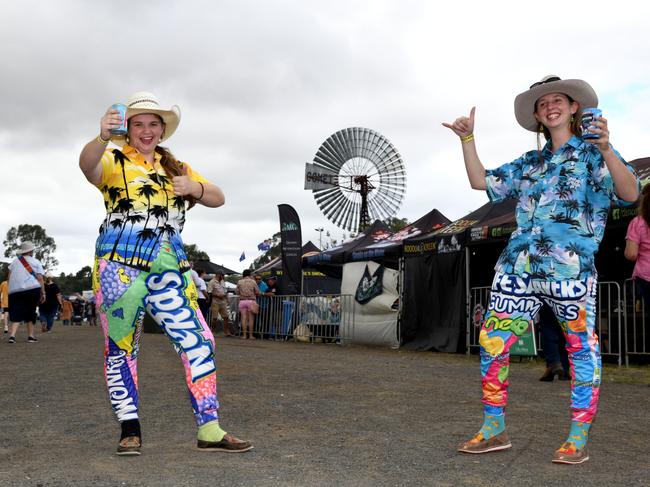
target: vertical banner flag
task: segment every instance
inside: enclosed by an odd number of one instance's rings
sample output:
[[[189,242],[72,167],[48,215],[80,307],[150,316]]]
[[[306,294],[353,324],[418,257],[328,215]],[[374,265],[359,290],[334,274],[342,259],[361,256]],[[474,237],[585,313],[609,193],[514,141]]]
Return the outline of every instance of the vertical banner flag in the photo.
[[[296,211],[292,206],[285,204],[278,205],[281,234],[281,242],[282,274],[279,285],[280,289],[280,294],[288,295],[301,294],[302,275],[301,262],[301,252],[302,244],[300,220]]]

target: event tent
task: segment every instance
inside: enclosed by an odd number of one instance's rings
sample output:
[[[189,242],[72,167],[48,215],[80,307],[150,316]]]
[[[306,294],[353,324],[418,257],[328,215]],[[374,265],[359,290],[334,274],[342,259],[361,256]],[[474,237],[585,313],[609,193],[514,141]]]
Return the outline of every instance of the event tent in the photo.
[[[402,241],[415,237],[422,234],[427,234],[444,226],[452,222],[435,208],[425,215],[397,232],[381,240],[347,250],[345,254],[345,261],[348,262],[373,260],[389,267],[397,269],[399,259],[402,255],[403,248]]]
[[[196,270],[201,269],[205,270],[206,273],[211,274],[221,273],[225,275],[238,274],[237,272],[218,264],[213,263],[207,260],[198,260],[194,262],[194,269]]]
[[[346,261],[346,256],[351,254],[355,249],[364,247],[389,237],[391,233],[387,225],[380,220],[376,220],[372,225],[352,239],[345,242],[340,245],[316,254],[306,256],[303,260],[303,267],[309,267],[320,271],[329,276],[340,278],[342,277],[342,266]]]
[[[328,294],[339,294],[341,286],[341,279],[327,276],[322,273],[304,266],[304,258],[313,255],[320,253],[320,249],[309,240],[307,243],[302,246],[301,253],[303,260],[302,279],[303,295]],[[278,276],[282,275],[282,259],[280,255],[254,271],[259,274],[264,278],[267,278],[272,275]]]

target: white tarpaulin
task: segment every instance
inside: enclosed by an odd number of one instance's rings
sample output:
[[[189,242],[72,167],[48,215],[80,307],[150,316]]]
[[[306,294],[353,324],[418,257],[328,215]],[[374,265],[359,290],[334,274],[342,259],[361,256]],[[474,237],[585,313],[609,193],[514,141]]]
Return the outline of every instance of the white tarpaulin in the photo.
[[[400,347],[397,335],[397,309],[391,308],[398,297],[398,271],[384,268],[382,284],[382,293],[365,304],[354,303],[354,307],[342,310],[341,335],[343,340],[361,344],[389,346],[395,348]],[[367,265],[370,275],[373,275],[380,265],[371,261],[348,263],[343,266],[343,275],[341,289],[341,295],[355,295]]]

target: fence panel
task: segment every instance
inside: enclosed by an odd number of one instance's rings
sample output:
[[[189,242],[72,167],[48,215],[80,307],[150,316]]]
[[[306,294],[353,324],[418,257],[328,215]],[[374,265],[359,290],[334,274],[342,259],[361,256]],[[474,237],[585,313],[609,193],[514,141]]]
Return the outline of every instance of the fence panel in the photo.
[[[354,334],[354,298],[350,295],[314,295],[310,296],[290,295],[288,296],[261,296],[257,299],[260,310],[254,321],[254,335],[258,338],[277,340],[290,340],[310,342],[332,342],[341,343]],[[229,298],[230,321],[234,324],[236,335],[241,335],[241,315],[238,309],[238,299],[236,296]],[[210,316],[209,321],[214,325],[218,318]]]
[[[623,303],[624,316],[626,363],[629,363],[629,356],[640,355],[650,355],[650,334],[648,331],[648,320],[646,317],[646,304],[637,289],[632,279],[627,279],[624,283],[624,288],[623,292],[624,296]]]

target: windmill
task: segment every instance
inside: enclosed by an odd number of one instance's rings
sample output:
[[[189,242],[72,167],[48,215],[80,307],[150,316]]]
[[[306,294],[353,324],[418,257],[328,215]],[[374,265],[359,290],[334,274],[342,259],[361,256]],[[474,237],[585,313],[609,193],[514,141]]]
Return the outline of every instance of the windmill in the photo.
[[[338,131],[325,140],[317,152],[312,163],[306,163],[305,180],[305,189],[312,190],[317,204],[328,219],[338,226],[349,231],[361,232],[376,219],[386,219],[396,214],[401,204],[406,188],[406,172],[400,155],[391,142],[380,134],[370,129],[358,127],[352,127]]]

